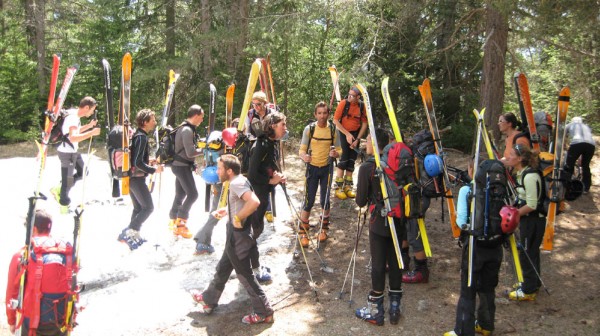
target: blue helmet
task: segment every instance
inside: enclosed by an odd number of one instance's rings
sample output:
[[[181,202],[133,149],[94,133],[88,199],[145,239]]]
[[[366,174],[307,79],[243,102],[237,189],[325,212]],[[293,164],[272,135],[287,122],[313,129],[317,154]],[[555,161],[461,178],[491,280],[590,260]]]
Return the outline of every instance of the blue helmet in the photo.
[[[431,177],[436,177],[442,174],[443,170],[443,164],[442,160],[438,155],[434,154],[427,154],[424,160],[424,168],[427,174]]]
[[[219,182],[219,178],[217,172],[217,166],[207,166],[202,172],[201,176],[205,183],[210,184],[215,184]]]

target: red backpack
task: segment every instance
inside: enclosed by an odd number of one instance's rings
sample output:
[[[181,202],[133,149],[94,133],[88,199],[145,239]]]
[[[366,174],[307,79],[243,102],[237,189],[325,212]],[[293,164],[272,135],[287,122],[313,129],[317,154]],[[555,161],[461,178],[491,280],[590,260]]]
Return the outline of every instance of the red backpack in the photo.
[[[73,248],[70,243],[47,236],[32,238],[32,248],[27,265],[27,275],[22,315],[29,318],[29,331],[34,330],[43,325],[54,325],[58,328],[66,327],[69,322],[66,317],[69,298],[73,295],[72,284],[73,273],[77,271],[74,267],[73,260]]]
[[[388,186],[388,196],[390,200],[392,211],[389,215],[400,218],[406,217],[404,199],[405,194],[403,188],[407,185],[416,182],[414,159],[412,151],[404,142],[396,142],[388,145],[383,149],[381,160],[381,165],[386,177],[386,185],[390,185],[390,180],[394,186]],[[393,188],[397,190],[390,190]]]

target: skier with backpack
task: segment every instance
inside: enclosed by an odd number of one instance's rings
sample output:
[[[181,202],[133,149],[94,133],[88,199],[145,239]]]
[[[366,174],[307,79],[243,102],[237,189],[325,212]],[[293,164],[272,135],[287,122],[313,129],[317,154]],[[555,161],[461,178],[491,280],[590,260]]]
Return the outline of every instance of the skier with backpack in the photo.
[[[300,216],[299,231],[301,236],[300,241],[303,247],[308,247],[309,243],[308,232],[310,228],[309,221],[310,213],[315,201],[317,189],[320,189],[320,205],[323,210],[322,215],[319,220],[320,224],[318,236],[318,241],[325,241],[328,237],[328,232],[330,224],[330,193],[331,179],[333,175],[333,160],[339,157],[341,150],[339,139],[333,125],[328,121],[330,113],[328,106],[324,101],[320,101],[315,106],[314,114],[316,121],[306,126],[303,132],[299,153],[300,158],[306,163],[305,182],[305,192],[302,210]]]
[[[97,104],[95,99],[89,96],[81,99],[78,108],[73,108],[65,111],[64,119],[56,123],[53,129],[54,137],[59,139],[57,150],[59,159],[61,163],[61,183],[57,186],[51,189],[51,193],[59,203],[61,207],[61,213],[65,214],[68,213],[71,200],[69,197],[69,192],[74,183],[82,179],[84,163],[81,155],[78,151],[78,143],[92,137],[100,135],[101,129],[95,127],[98,121],[94,119],[85,125],[81,125],[80,118],[84,117],[88,118],[94,114]]]
[[[133,211],[129,225],[121,231],[118,237],[119,241],[127,244],[130,250],[134,250],[143,244],[146,240],[141,237],[139,232],[143,223],[150,215],[154,209],[152,198],[149,190],[146,184],[146,177],[151,174],[157,173],[161,173],[163,169],[162,165],[157,165],[156,160],[149,161],[149,150],[148,135],[156,126],[155,112],[148,109],[142,109],[137,113],[135,121],[138,127],[132,137],[130,150],[131,158],[130,194],[133,206]]]
[[[566,133],[569,139],[569,145],[564,168],[571,176],[574,171],[576,161],[581,157],[582,181],[584,185],[584,192],[588,193],[592,183],[590,167],[590,163],[594,155],[595,149],[595,144],[590,127],[583,123],[582,117],[574,117],[566,127]]]
[[[338,105],[334,114],[333,122],[339,132],[342,154],[340,159],[337,165],[336,174],[335,196],[342,200],[348,198],[353,198],[357,195],[353,190],[353,179],[352,175],[355,168],[355,161],[358,155],[357,151],[361,141],[367,130],[367,120],[364,103],[360,100],[361,96],[359,89],[357,87],[353,87],[349,90],[347,98],[341,101]]]
[[[67,335],[67,322],[73,318],[67,318],[66,313],[69,296],[73,294],[71,287],[71,277],[76,271],[73,258],[73,246],[69,243],[51,236],[52,218],[45,210],[37,209],[34,214],[34,218],[31,248],[27,262],[23,263],[22,258],[24,254],[23,249],[12,256],[9,268],[6,292],[6,311],[8,324],[11,334],[21,327],[21,335],[37,335],[60,336]],[[21,308],[18,312],[19,288],[19,282],[22,272],[28,272]],[[17,313],[21,315],[17,321]]]
[[[204,118],[204,110],[198,105],[193,105],[188,109],[187,118],[180,126],[175,134],[174,153],[174,157],[171,168],[176,178],[175,187],[175,196],[169,214],[170,219],[169,226],[175,237],[180,236],[186,239],[192,238],[192,233],[190,233],[187,224],[190,209],[199,196],[193,175],[196,168],[194,159],[203,153],[203,149],[196,146],[197,142],[196,128],[201,124]]]
[[[367,155],[371,155],[359,168],[357,186],[356,204],[361,208],[367,206],[370,214],[369,227],[369,242],[372,266],[371,273],[372,288],[367,296],[367,306],[355,310],[355,316],[375,325],[383,326],[385,318],[384,295],[386,276],[386,265],[388,266],[389,312],[390,323],[395,325],[399,322],[401,311],[400,307],[402,295],[402,288],[401,273],[386,214],[384,208],[384,203],[375,161],[373,157],[373,142],[369,133],[366,147]],[[379,150],[382,151],[389,141],[389,133],[382,129],[375,129],[375,135]],[[397,212],[392,219],[399,237],[404,235],[405,225],[402,218],[397,217]],[[390,205],[393,209],[404,203],[397,200]],[[386,177],[385,172],[381,175]]]
[[[531,146],[530,142],[526,135],[520,130],[521,124],[513,113],[509,112],[503,114],[499,116],[498,123],[499,131],[506,136],[505,143],[505,148],[501,160],[506,164],[505,160],[516,144]]]
[[[445,333],[444,336],[471,335],[477,333],[490,336],[494,329],[495,315],[495,292],[499,279],[499,271],[502,263],[503,253],[502,246],[509,234],[514,232],[519,222],[518,210],[514,207],[504,205],[508,193],[506,170],[500,160],[485,160],[480,164],[470,185],[462,186],[459,192],[457,206],[457,225],[461,228],[460,245],[462,249],[460,297],[457,304],[455,326],[453,330]],[[469,176],[473,176],[474,161],[470,160],[468,168]],[[473,260],[469,260],[469,251],[472,247]],[[469,283],[469,269],[472,269],[472,279]],[[479,304],[476,310],[476,300],[479,296]],[[468,246],[472,240],[474,246]]]
[[[513,147],[506,159],[506,165],[512,167],[516,173],[517,191],[518,195],[517,202],[520,218],[520,243],[523,247],[519,252],[523,273],[524,282],[516,286],[515,290],[509,293],[509,299],[519,301],[532,301],[536,299],[536,295],[542,284],[539,277],[541,273],[540,262],[540,247],[544,236],[546,221],[543,205],[545,197],[545,188],[543,179],[538,170],[539,158],[538,153],[525,145],[518,144]]]

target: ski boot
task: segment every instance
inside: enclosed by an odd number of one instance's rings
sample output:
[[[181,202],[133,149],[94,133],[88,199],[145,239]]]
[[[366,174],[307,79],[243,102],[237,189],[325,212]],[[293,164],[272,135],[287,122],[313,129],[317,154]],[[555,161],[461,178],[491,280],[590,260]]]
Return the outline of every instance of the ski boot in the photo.
[[[390,303],[389,314],[390,322],[393,326],[394,325],[398,324],[401,314],[401,311],[400,306],[402,295],[402,290],[389,290],[389,297]]]
[[[321,217],[321,220],[322,226],[317,238],[319,242],[322,242],[327,240],[328,238],[328,233],[330,221],[329,222],[329,217]]]
[[[50,189],[50,191],[56,201],[60,204],[60,200],[61,186],[59,185]]]
[[[309,245],[308,233],[310,229],[310,225],[309,222],[303,222],[301,221],[298,228],[299,232],[298,233],[300,236],[300,243],[303,248],[307,248]]]
[[[355,310],[356,317],[360,318],[365,321],[379,326],[384,326],[384,313],[385,313],[383,305],[384,297],[383,293],[379,294],[372,291],[368,294],[367,306]]]
[[[345,200],[347,197],[347,196],[344,190],[344,179],[342,178],[336,178],[335,183],[334,191],[334,195],[339,199],[341,200]]]
[[[522,288],[519,288],[509,293],[509,299],[515,301],[535,301],[536,297],[536,293],[527,294],[523,292]]]
[[[190,291],[190,293],[194,301],[202,306],[204,313],[209,314],[211,314],[216,305],[207,304],[204,300],[203,296],[203,292],[194,289]]]
[[[215,250],[213,246],[209,244],[199,243],[196,246],[195,252],[194,255],[200,255],[211,254],[215,252]]]
[[[176,226],[176,219],[170,219],[168,225],[168,227],[170,231],[174,231],[174,230]]]
[[[345,185],[343,189],[344,192],[348,198],[355,198],[356,194],[353,190],[353,181],[352,177],[348,178],[349,177],[346,177],[344,183],[345,181]]]
[[[180,236],[183,238],[188,239],[192,238],[193,234],[189,232],[189,230],[186,225],[187,221],[187,219],[177,218],[173,229],[173,233],[175,237]]]
[[[408,272],[402,276],[402,283],[428,283],[429,271],[427,265],[427,259],[421,260],[415,259],[415,263],[416,265],[414,270]]]
[[[492,331],[484,329],[481,326],[478,322],[479,321],[475,321],[475,333],[481,334],[485,336],[489,336],[492,335]]]
[[[445,331],[444,336],[458,336],[454,330],[446,332]]]
[[[262,284],[267,284],[272,282],[272,277],[270,273],[270,268],[264,266],[260,266],[259,268],[253,270],[253,271],[258,282]]]
[[[140,245],[136,240],[132,231],[135,231],[126,227],[118,236],[118,241],[126,244],[129,248],[132,251],[138,248]]]

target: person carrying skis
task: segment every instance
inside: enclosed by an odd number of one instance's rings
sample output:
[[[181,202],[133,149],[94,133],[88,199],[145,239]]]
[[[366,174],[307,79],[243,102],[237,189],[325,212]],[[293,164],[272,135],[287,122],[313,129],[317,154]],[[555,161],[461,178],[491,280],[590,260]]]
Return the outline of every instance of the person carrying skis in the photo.
[[[509,112],[503,114],[499,116],[498,123],[499,131],[506,136],[505,143],[505,148],[503,154],[503,156],[500,160],[506,164],[506,159],[512,150],[514,145],[518,144],[530,146],[529,140],[519,129],[521,125],[516,116],[513,113]]]
[[[333,122],[340,134],[340,141],[342,150],[342,154],[337,166],[336,173],[336,183],[335,196],[342,200],[349,197],[354,198],[356,194],[353,190],[353,180],[352,176],[355,166],[355,161],[358,155],[357,151],[360,144],[360,140],[365,134],[368,126],[365,107],[360,98],[360,92],[357,87],[352,87],[349,91],[347,98],[341,101],[338,105],[334,114]]]
[[[130,150],[131,163],[130,194],[133,206],[133,210],[130,223],[118,236],[118,241],[126,243],[131,250],[136,249],[143,244],[146,240],[141,237],[139,232],[143,223],[150,215],[153,211],[154,207],[151,195],[146,183],[146,178],[149,174],[160,173],[163,171],[162,165],[158,165],[155,159],[151,161],[149,158],[149,150],[148,135],[156,126],[155,112],[148,109],[142,109],[137,113],[135,121],[137,126],[137,130],[133,135]]]
[[[24,291],[23,302],[21,314],[22,321],[17,321],[17,306],[10,303],[19,301],[19,279],[21,275],[22,260],[24,250],[22,249],[13,255],[9,267],[8,278],[6,292],[6,310],[7,320],[11,334],[13,335],[21,322],[21,335],[37,335],[60,336],[66,335],[68,332],[61,332],[60,328],[65,321],[64,310],[62,310],[63,315],[58,314],[55,316],[51,303],[50,309],[45,312],[35,308],[36,304],[35,300],[37,294],[34,290],[35,282],[35,277],[32,273],[26,281]],[[47,246],[52,247],[56,246],[56,250],[66,250],[71,248],[71,244],[51,236],[52,218],[47,212],[41,209],[36,209],[34,216],[34,222],[32,236],[32,253],[36,246]],[[50,253],[43,256],[45,265],[47,260],[57,260],[56,258],[62,259],[64,255]],[[51,282],[59,282],[60,279],[53,278],[48,275],[41,280],[43,284],[56,285]],[[31,321],[39,319],[39,324],[34,328],[31,323]],[[65,303],[65,298],[56,299],[56,303]],[[33,263],[35,259],[30,259],[29,263]],[[35,258],[35,255],[30,255],[30,258]]]
[[[544,189],[542,185],[543,181],[537,170],[539,163],[539,153],[532,151],[527,145],[515,144],[506,159],[506,165],[514,168],[516,175],[517,206],[520,214],[520,244],[524,247],[518,251],[523,273],[524,282],[513,291],[509,293],[509,299],[519,301],[532,301],[536,299],[536,295],[541,285],[540,251],[540,247],[545,231],[546,217],[537,210]]]
[[[318,237],[319,241],[324,241],[328,238],[330,206],[330,202],[328,190],[331,184],[332,170],[333,159],[338,158],[341,151],[339,139],[333,127],[328,120],[330,113],[328,106],[324,101],[320,101],[315,106],[314,115],[317,121],[306,126],[303,132],[299,153],[300,158],[306,163],[305,184],[305,192],[302,210],[300,216],[301,223],[299,229],[301,233],[300,241],[303,247],[308,247],[309,241],[307,235],[310,228],[309,221],[310,212],[314,204],[317,190],[320,188],[320,204],[323,211],[322,217],[320,218],[321,226]]]
[[[61,163],[61,184],[51,189],[51,192],[61,206],[61,213],[65,214],[68,213],[71,200],[69,197],[69,192],[75,182],[81,180],[83,176],[84,163],[81,155],[78,151],[78,143],[91,137],[100,135],[100,128],[95,128],[97,120],[93,119],[87,124],[82,126],[79,118],[84,117],[88,118],[94,114],[97,104],[94,98],[88,96],[81,99],[78,109],[73,108],[66,111],[66,115],[62,126],[63,139],[57,148],[58,156]]]
[[[257,240],[264,230],[264,217],[269,201],[269,195],[279,183],[286,183],[286,178],[279,167],[276,155],[276,142],[282,138],[286,133],[287,129],[285,115],[279,112],[270,112],[262,122],[263,130],[263,135],[258,137],[253,147],[249,165],[248,178],[256,194],[260,201],[260,205],[256,211],[251,216],[250,220],[253,231],[253,239]],[[257,278],[261,282],[270,282],[271,278],[268,267],[260,266],[259,259],[258,249],[251,253],[251,262]]]
[[[226,154],[220,157],[217,166],[217,174],[222,182],[229,181],[228,203],[227,207],[219,209],[212,214],[219,219],[228,216],[226,228],[226,240],[224,252],[216,267],[216,272],[207,289],[202,292],[192,289],[191,294],[194,301],[201,304],[205,313],[210,314],[217,307],[220,297],[232,271],[236,272],[238,279],[247,291],[253,309],[252,313],[243,317],[242,322],[246,324],[269,323],[274,323],[273,310],[264,292],[253,273],[250,259],[253,251],[257,250],[256,241],[253,237],[253,228],[250,222],[250,217],[259,207],[260,202],[256,194],[252,191],[252,187],[246,177],[241,174],[241,166],[239,160],[234,155]]]
[[[461,228],[460,245],[462,249],[461,270],[461,279],[460,296],[457,304],[455,326],[453,330],[445,333],[444,336],[468,335],[482,334],[490,336],[494,329],[495,313],[495,290],[498,284],[499,272],[503,257],[502,240],[494,242],[487,241],[481,237],[474,238],[473,263],[473,269],[471,286],[468,285],[469,253],[469,227],[471,212],[471,208],[472,182],[460,188],[457,200],[457,225]],[[472,158],[468,165],[468,176],[473,179],[473,171],[474,163]],[[475,316],[477,295],[479,299],[479,304],[477,308],[477,317]],[[482,213],[485,209],[476,209]]]
[[[369,206],[370,217],[369,224],[369,241],[372,267],[371,274],[372,288],[368,295],[367,306],[356,310],[355,315],[367,322],[381,326],[384,325],[384,296],[386,273],[386,265],[388,266],[389,294],[390,305],[389,310],[390,324],[398,324],[401,312],[400,306],[402,295],[402,276],[393,242],[388,225],[387,217],[381,216],[381,210],[384,206],[379,179],[375,173],[376,166],[373,156],[372,140],[370,134],[367,136],[366,151],[370,157],[359,167],[357,187],[356,204],[361,207]],[[375,131],[380,153],[389,142],[389,133],[381,128]],[[394,223],[398,237],[405,235],[405,223],[399,218],[394,217]]]
[[[275,110],[269,107],[266,94],[262,91],[256,91],[252,97],[252,108],[248,111],[248,115],[245,121],[244,132],[253,143],[262,133],[262,123],[266,116],[275,111]],[[271,199],[269,197],[267,208],[265,212],[265,217],[269,223],[273,223],[274,219],[272,209]],[[279,143],[277,143],[277,148],[273,149],[276,151],[276,159],[279,163]]]
[[[174,235],[188,239],[193,236],[189,231],[187,224],[190,209],[198,197],[198,191],[194,180],[193,173],[196,167],[194,159],[203,153],[203,148],[197,148],[196,129],[202,122],[204,118],[204,110],[198,105],[193,105],[188,109],[187,118],[180,126],[175,136],[175,144],[174,148],[175,154],[171,169],[176,178],[175,185],[175,195],[172,206],[169,213],[170,220],[169,225]]]
[[[565,171],[572,175],[574,171],[575,164],[578,158],[581,157],[582,181],[584,185],[584,192],[588,193],[592,183],[590,167],[590,163],[593,157],[595,150],[595,144],[590,127],[584,124],[581,117],[574,117],[566,127],[566,134],[568,135],[569,145],[565,165],[564,167]]]

